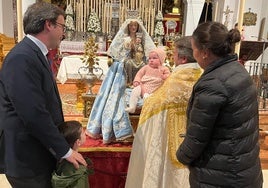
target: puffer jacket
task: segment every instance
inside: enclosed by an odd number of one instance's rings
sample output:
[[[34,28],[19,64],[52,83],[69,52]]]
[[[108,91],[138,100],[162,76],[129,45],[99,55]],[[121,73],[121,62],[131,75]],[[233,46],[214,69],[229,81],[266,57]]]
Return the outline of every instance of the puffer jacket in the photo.
[[[208,188],[212,187],[245,188],[257,188],[262,187],[263,179],[260,163],[258,138],[259,134],[258,115],[258,107],[256,87],[245,68],[241,64],[237,62],[237,55],[231,55],[209,65],[194,87],[189,103],[187,113],[188,120],[187,125],[187,132],[184,140],[177,152],[177,159],[184,164],[189,166],[190,172],[190,182],[191,188]]]

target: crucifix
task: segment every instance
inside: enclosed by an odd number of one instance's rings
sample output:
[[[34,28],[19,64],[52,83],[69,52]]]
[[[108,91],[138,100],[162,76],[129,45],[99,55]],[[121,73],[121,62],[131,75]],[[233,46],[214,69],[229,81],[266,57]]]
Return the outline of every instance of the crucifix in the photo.
[[[225,14],[225,19],[224,24],[227,28],[228,27],[229,21],[229,17],[230,15],[229,14],[234,12],[230,10],[229,7],[230,6],[227,6],[225,11],[223,11],[224,16]]]
[[[207,21],[207,17],[209,4],[212,3],[212,0],[205,0],[206,6],[205,20],[206,23]]]

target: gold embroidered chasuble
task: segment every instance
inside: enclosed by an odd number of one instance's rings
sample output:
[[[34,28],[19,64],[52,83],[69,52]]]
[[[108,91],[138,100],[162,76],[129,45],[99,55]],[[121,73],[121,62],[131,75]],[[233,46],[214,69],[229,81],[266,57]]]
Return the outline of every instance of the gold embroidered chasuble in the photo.
[[[194,84],[202,74],[202,71],[196,63],[188,63],[177,67],[167,79],[162,86],[155,91],[152,95],[145,100],[140,117],[139,123],[133,144],[126,183],[126,188],[139,187],[189,187],[189,173],[187,168],[177,161],[176,156],[176,152],[183,138],[179,134],[185,134],[186,128],[186,110],[189,98]]]

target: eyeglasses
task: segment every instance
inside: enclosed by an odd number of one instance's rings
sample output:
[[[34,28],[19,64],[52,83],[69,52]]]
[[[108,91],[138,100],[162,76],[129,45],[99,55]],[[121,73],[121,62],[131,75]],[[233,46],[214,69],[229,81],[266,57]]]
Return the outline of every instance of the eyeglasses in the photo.
[[[58,25],[62,27],[64,33],[66,30],[66,26],[67,25],[56,22],[56,25]]]

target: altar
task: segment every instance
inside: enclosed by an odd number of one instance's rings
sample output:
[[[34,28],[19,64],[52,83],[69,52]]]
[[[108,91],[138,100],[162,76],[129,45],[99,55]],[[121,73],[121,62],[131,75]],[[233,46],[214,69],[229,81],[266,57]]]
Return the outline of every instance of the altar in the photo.
[[[124,188],[127,174],[128,166],[131,151],[132,143],[116,143],[108,145],[104,145],[101,140],[95,140],[87,137],[85,144],[80,147],[79,152],[85,157],[90,158],[93,163],[94,174],[89,176],[89,180],[90,188]]]
[[[83,78],[81,76],[86,73],[81,70],[81,74],[79,74],[79,68],[81,67],[85,67],[85,63],[84,65],[82,58],[84,57],[81,55],[71,55],[63,58],[60,65],[57,75],[57,80],[62,84],[64,84],[68,79],[72,79],[79,80]],[[107,72],[108,70],[108,57],[106,56],[97,56],[97,57],[99,60],[99,67],[104,71],[102,72],[94,70],[93,69],[93,73],[102,80]]]
[[[88,73],[86,69],[80,67],[85,67],[86,65],[84,64],[82,58],[84,57],[81,55],[68,55],[70,56],[65,56],[62,60],[59,67],[58,72],[56,77],[58,82],[62,83],[60,84],[65,84],[67,80],[71,80],[75,82],[77,89],[77,108],[82,109],[83,109],[84,105],[83,103],[82,94],[87,92],[87,87],[85,83],[83,82],[84,76]],[[93,70],[94,75],[95,74],[102,81],[104,77],[108,70],[108,57],[106,56],[97,56],[99,63],[98,67],[101,69]]]

